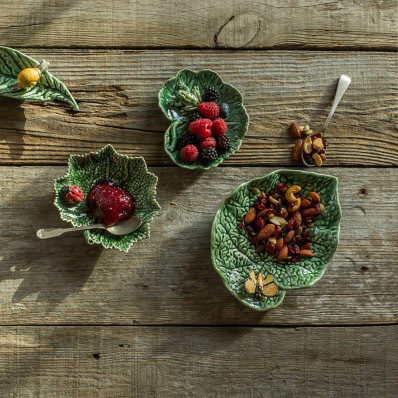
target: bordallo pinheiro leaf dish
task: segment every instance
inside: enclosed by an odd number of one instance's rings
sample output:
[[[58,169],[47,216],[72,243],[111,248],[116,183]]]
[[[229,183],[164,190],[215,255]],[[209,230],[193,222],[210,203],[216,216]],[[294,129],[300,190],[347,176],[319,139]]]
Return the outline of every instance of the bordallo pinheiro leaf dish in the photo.
[[[159,93],[159,106],[166,117],[172,122],[165,134],[164,146],[166,152],[175,163],[181,167],[192,169],[207,169],[218,166],[221,162],[239,149],[248,127],[249,117],[243,105],[242,95],[236,88],[229,84],[225,83],[217,73],[211,70],[202,70],[197,72],[185,69],[178,72],[176,76],[165,83]],[[200,118],[212,123],[224,126],[227,130],[223,138],[217,137],[218,133],[213,133],[217,138],[217,152],[212,148],[207,148],[207,160],[202,155],[203,145],[195,144],[202,153],[191,163],[184,162],[181,158],[182,140],[183,134],[189,132],[191,122]],[[210,103],[219,108],[219,117],[215,116],[219,120],[212,122],[200,113],[200,108],[205,101],[211,107]],[[218,134],[224,134],[222,130]],[[211,157],[212,153],[217,157]]]
[[[38,70],[40,63],[34,59],[19,51],[11,48],[0,46],[0,95],[23,100],[35,100],[46,101],[59,100],[69,103],[74,109],[79,109],[78,105],[65,85],[46,70],[41,73]],[[24,79],[19,78],[21,72],[27,74]],[[27,81],[33,73],[33,81]],[[22,80],[24,83],[22,88],[20,85]]]
[[[328,264],[332,259],[338,245],[341,214],[341,210],[338,197],[337,178],[310,172],[289,170],[277,170],[263,177],[256,178],[239,186],[224,200],[215,217],[212,229],[211,240],[211,251],[213,265],[223,280],[226,287],[239,301],[253,309],[262,311],[276,307],[282,302],[287,289],[302,288],[310,286],[321,278]],[[258,253],[255,247],[240,226],[257,195],[253,192],[268,192],[281,182],[285,182],[288,186],[299,185],[305,195],[313,191],[317,192],[321,196],[325,211],[317,217],[312,228],[312,245],[315,256],[301,259],[294,263],[282,263],[273,256],[266,253]],[[256,275],[261,274],[274,281],[277,286],[277,294],[270,297],[256,297],[248,293],[245,285],[251,270]]]
[[[118,154],[111,145],[107,145],[98,152],[92,152],[85,155],[71,155],[68,162],[68,171],[66,175],[55,180],[54,186],[56,193],[55,205],[59,209],[61,218],[65,221],[71,222],[76,227],[93,224],[96,220],[91,213],[87,199],[93,191],[93,187],[103,186],[125,192],[133,198],[135,215],[142,219],[142,225],[136,230],[126,235],[120,236],[113,235],[105,230],[96,229],[85,231],[84,236],[89,244],[100,244],[107,249],[113,248],[127,252],[133,243],[149,237],[149,224],[160,209],[156,196],[157,177],[147,170],[146,161],[141,157],[130,157]],[[109,206],[109,202],[105,203]]]

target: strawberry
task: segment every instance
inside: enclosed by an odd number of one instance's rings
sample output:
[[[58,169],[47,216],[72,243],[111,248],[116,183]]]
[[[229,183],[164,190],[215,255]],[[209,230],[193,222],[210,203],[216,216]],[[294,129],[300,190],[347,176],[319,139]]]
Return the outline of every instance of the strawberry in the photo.
[[[209,137],[204,139],[203,139],[200,144],[200,146],[199,146],[201,150],[206,149],[204,148],[211,147],[216,148],[217,144],[215,139],[213,137]]]
[[[198,109],[199,113],[204,117],[213,120],[217,118],[219,114],[219,106],[214,102],[203,102],[199,104]]]
[[[211,131],[212,121],[208,119],[200,119],[190,123],[189,128],[189,130],[192,134],[197,135],[203,138],[206,138],[211,136]]]
[[[215,137],[219,137],[223,135],[227,132],[227,124],[224,119],[220,118],[217,118],[213,123],[211,128],[212,134]]]
[[[184,147],[180,150],[180,157],[182,161],[186,163],[190,163],[194,162],[197,158],[199,154],[199,152],[196,146],[191,144]]]

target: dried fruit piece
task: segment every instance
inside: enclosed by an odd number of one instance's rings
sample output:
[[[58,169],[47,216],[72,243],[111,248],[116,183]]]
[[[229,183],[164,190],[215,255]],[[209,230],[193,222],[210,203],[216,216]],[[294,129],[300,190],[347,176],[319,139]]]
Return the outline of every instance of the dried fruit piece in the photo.
[[[323,148],[324,147],[323,140],[323,139],[319,137],[320,138],[316,138],[312,143],[313,148],[318,151],[319,150]]]
[[[293,123],[291,123],[290,128],[290,132],[294,137],[299,138],[302,134],[302,132],[297,124]]]
[[[304,141],[303,148],[304,153],[309,154],[313,153],[312,152],[312,142],[310,137],[309,137]]]
[[[262,228],[258,235],[258,239],[261,240],[267,239],[273,234],[275,229],[275,225],[270,223],[271,224],[267,224],[264,228]]]
[[[254,220],[256,217],[256,210],[253,206],[253,208],[250,208],[246,215],[244,220],[245,222],[245,224],[249,224],[254,221]]]
[[[315,152],[312,156],[312,157],[314,160],[317,166],[320,167],[322,166],[323,161],[320,155],[316,153]]]
[[[303,145],[303,141],[301,139],[297,139],[295,143],[295,145],[293,149],[293,156],[294,160],[298,160],[297,161],[301,160],[301,153]]]

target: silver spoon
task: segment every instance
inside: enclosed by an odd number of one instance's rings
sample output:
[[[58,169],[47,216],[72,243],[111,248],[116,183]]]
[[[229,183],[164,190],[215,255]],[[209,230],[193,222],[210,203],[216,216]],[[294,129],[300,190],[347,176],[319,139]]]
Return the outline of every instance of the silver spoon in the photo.
[[[142,223],[142,221],[139,217],[133,216],[130,219],[117,223],[113,226],[107,227],[101,224],[94,224],[78,227],[64,228],[60,228],[42,229],[38,230],[36,234],[38,238],[42,239],[46,239],[59,236],[67,232],[81,231],[85,230],[98,229],[104,229],[114,235],[124,235],[130,233],[139,228]]]
[[[332,107],[323,127],[323,134],[325,135],[328,126],[334,114],[339,103],[351,82],[351,78],[347,75],[344,74],[340,76],[335,95]],[[301,157],[304,164],[309,167],[314,167],[316,164],[309,164],[305,161],[304,152],[304,144],[301,151]],[[304,142],[311,137],[319,133],[311,133],[304,141]]]

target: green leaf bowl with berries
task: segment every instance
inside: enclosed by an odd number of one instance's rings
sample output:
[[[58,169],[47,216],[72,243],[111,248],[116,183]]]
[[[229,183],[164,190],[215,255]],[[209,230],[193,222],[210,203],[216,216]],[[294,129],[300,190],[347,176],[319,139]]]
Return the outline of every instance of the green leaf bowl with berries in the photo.
[[[89,244],[100,244],[107,249],[116,249],[126,252],[130,249],[131,245],[150,236],[149,224],[161,208],[156,200],[156,189],[158,178],[152,173],[148,171],[144,157],[129,157],[117,153],[111,145],[107,145],[98,152],[93,152],[83,155],[70,155],[68,163],[68,170],[66,175],[55,180],[54,186],[56,194],[55,205],[59,210],[61,219],[72,223],[76,227],[93,224],[97,221],[90,213],[86,200],[93,187],[100,182],[109,181],[123,188],[133,196],[135,207],[134,215],[142,218],[142,224],[138,229],[128,234],[116,237],[105,230],[96,229],[83,231],[85,238]],[[83,192],[85,198],[74,206],[66,202],[64,189],[71,186],[79,187]]]
[[[163,113],[171,122],[171,124],[165,133],[164,142],[165,151],[175,163],[181,167],[189,169],[209,169],[218,166],[223,160],[239,150],[243,139],[248,129],[249,119],[247,112],[243,104],[242,94],[233,86],[227,83],[223,82],[222,78],[215,72],[207,69],[196,72],[187,69],[183,69],[177,73],[177,75],[165,83],[159,93],[159,105]],[[218,151],[218,158],[208,161],[204,161],[200,156],[192,163],[186,163],[182,161],[179,154],[181,147],[181,135],[188,130],[192,115],[196,111],[199,104],[204,99],[205,89],[214,88],[218,95],[214,101],[219,105],[226,103],[229,108],[229,114],[224,119],[227,124],[228,129],[226,134],[230,139],[230,147],[224,152]]]
[[[225,286],[241,303],[255,310],[262,311],[271,309],[277,306],[282,302],[287,290],[292,289],[309,287],[321,278],[333,257],[338,245],[341,216],[341,209],[338,196],[338,181],[336,177],[310,172],[295,170],[277,170],[265,176],[253,179],[237,187],[222,203],[214,219],[211,235],[211,253],[213,266],[222,279]],[[320,194],[324,209],[323,213],[317,216],[311,229],[312,236],[311,249],[315,253],[313,257],[301,258],[295,263],[282,263],[266,252],[258,253],[242,226],[242,222],[249,209],[259,197],[261,192],[267,193],[282,181],[288,185],[301,185],[303,197],[314,191]],[[271,274],[278,288],[278,294],[273,297],[262,296],[260,300],[245,290],[245,283],[251,270],[264,275]]]

